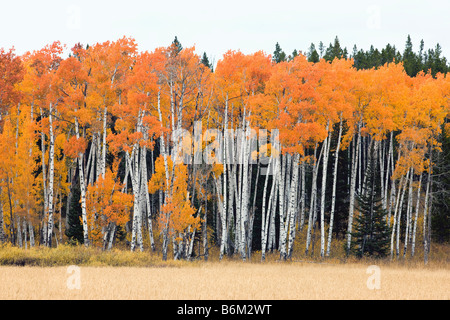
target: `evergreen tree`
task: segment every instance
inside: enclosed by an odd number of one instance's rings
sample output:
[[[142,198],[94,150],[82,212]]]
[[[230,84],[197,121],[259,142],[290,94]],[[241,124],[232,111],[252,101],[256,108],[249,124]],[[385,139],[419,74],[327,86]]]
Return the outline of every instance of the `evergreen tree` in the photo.
[[[324,45],[322,41],[320,41],[319,43],[318,50],[319,48],[320,58],[324,57],[323,56],[324,48]]]
[[[315,63],[319,62],[320,58],[318,53],[315,48],[315,46],[312,42],[311,45],[309,49],[307,57],[308,57],[308,61],[311,62]]]
[[[336,58],[347,58],[347,50],[341,48],[339,40],[337,36],[336,37],[334,41],[334,44],[330,44],[326,51],[324,56],[322,57],[327,61],[331,61]]]
[[[209,59],[206,53],[207,52],[204,52],[201,60],[201,63],[207,67],[211,69],[211,71],[213,71],[213,67],[211,63],[210,64]]]
[[[79,183],[76,183],[72,189],[72,196],[69,203],[69,209],[67,219],[68,225],[65,234],[69,239],[70,242],[75,243],[84,244],[83,228],[81,222],[81,216],[82,212],[80,200],[81,192],[80,188]]]
[[[441,57],[442,51],[441,47],[440,46],[438,42],[434,50],[433,49],[429,49],[427,54],[422,68],[424,72],[432,71],[431,72],[431,73],[434,77],[438,73],[445,73],[449,71],[449,69],[447,65],[447,62],[445,57]]]
[[[417,75],[417,74],[421,69],[420,62],[419,64],[419,59],[415,53],[413,51],[413,47],[410,35],[408,35],[402,59],[403,61],[405,71],[409,76],[413,77]]]
[[[298,56],[298,53],[296,49],[294,49],[292,53],[292,59],[293,59]]]
[[[381,54],[381,65],[385,65],[384,64],[393,62],[398,63],[400,60],[401,62],[401,57],[397,51],[395,47],[396,46],[392,46],[389,44],[387,44],[385,48],[382,49]]]
[[[181,52],[183,48],[181,44],[177,38],[177,37],[176,35],[172,43],[174,45],[175,45],[176,50],[175,51],[175,55],[176,55],[180,52]]]
[[[275,50],[273,54],[272,61],[276,63],[283,62],[281,61],[286,61],[286,55],[284,51],[281,48],[278,42],[277,41],[275,48]]]
[[[450,195],[449,197],[450,189],[450,128],[447,123],[447,127],[443,126],[442,134],[440,138],[442,152],[436,152],[433,156],[435,160],[433,183],[433,196],[431,226],[431,234],[434,241],[441,243],[450,241]],[[446,122],[450,121],[448,118]]]
[[[381,198],[381,190],[379,180],[380,175],[378,173],[376,162],[372,160],[367,169],[367,177],[361,193],[357,195],[357,208],[359,215],[355,217],[355,224],[352,234],[351,253],[358,257],[368,256],[379,257],[385,257],[389,251],[390,232],[386,221],[387,213],[382,207]]]

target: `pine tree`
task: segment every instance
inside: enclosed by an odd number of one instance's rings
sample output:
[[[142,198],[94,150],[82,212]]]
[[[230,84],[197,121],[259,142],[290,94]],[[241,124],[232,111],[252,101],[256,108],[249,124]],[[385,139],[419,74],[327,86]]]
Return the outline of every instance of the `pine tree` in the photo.
[[[408,35],[406,43],[404,52],[403,53],[403,60],[405,72],[410,76],[413,77],[417,75],[421,68],[420,67],[420,62],[417,56],[413,51],[412,46],[413,48],[412,43],[410,35]]]
[[[281,48],[278,42],[277,41],[275,48],[275,50],[273,54],[272,61],[276,63],[283,62],[281,61],[286,61],[286,55],[284,51]]]
[[[389,252],[389,246],[390,232],[386,221],[387,213],[382,207],[381,194],[381,190],[379,180],[379,176],[375,160],[368,164],[367,179],[365,184],[362,189],[362,192],[357,195],[357,209],[360,213],[355,219],[355,223],[352,234],[351,253],[360,258],[364,256],[385,257]]]
[[[441,243],[450,241],[450,199],[449,195],[450,185],[450,126],[447,124],[442,126],[442,134],[439,139],[441,144],[442,152],[437,152],[433,156],[435,160],[435,166],[433,182],[433,188],[431,228],[431,234],[434,241]]]
[[[315,63],[319,62],[320,58],[318,53],[315,48],[315,46],[312,42],[311,45],[309,49],[308,56],[308,61],[311,62]]]
[[[174,41],[173,39],[172,45],[174,45],[176,49],[175,51],[175,55],[176,55],[181,52],[183,48],[181,44],[177,38],[177,36],[175,36]]]
[[[68,217],[67,218],[68,226],[65,232],[66,236],[68,237],[70,242],[75,243],[83,244],[84,242],[83,227],[81,223],[81,205],[80,201],[81,193],[79,183],[76,183],[74,188],[71,190],[72,194],[69,205]]]
[[[201,63],[207,67],[211,69],[211,71],[213,71],[213,67],[209,60],[208,56],[207,55],[205,51],[202,56]]]
[[[322,57],[327,61],[331,61],[335,59],[336,58],[347,58],[347,52],[346,48],[342,50],[339,40],[337,36],[336,37],[333,44],[330,43],[329,47],[327,48],[324,56]],[[320,46],[319,49],[320,51]]]

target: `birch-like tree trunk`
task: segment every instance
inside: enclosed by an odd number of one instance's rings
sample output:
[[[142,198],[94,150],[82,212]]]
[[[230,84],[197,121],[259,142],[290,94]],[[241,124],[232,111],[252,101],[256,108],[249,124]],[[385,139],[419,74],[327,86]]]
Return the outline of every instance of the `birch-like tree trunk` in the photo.
[[[401,195],[400,202],[398,209],[397,219],[396,248],[396,255],[398,259],[400,252],[400,232],[402,211],[403,207],[404,195],[405,195],[411,170],[408,170],[405,180],[404,185],[404,187]]]
[[[224,147],[223,148],[223,206],[221,214],[221,224],[222,228],[221,237],[220,251],[219,260],[222,260],[226,248],[226,244],[228,240],[227,236],[228,234],[227,229],[227,200],[228,192],[227,181],[228,183],[227,175],[228,145],[228,95],[227,97],[225,107],[225,113],[223,143]]]
[[[267,211],[263,217],[265,219],[264,223],[264,227],[262,231],[261,242],[261,249],[262,255],[261,260],[265,262],[265,258],[267,247],[267,240],[272,239],[272,235],[268,235],[268,231],[274,232],[274,223],[272,229],[272,223],[271,223],[274,219],[275,210],[273,210],[276,204],[275,199],[277,194],[279,190],[279,180],[276,176],[280,174],[278,164],[281,160],[279,157],[275,158],[275,163],[274,168],[275,166],[272,182],[272,186],[270,195],[268,203],[268,207]],[[269,240],[269,249],[271,245]],[[270,164],[272,160],[271,158],[269,164]],[[270,227],[268,226],[270,222]]]
[[[430,157],[429,162],[430,166],[428,169],[428,173],[426,190],[424,204],[423,230],[424,257],[424,264],[428,264],[429,246],[430,234],[431,226],[430,228],[431,218],[431,203],[429,206],[429,201],[431,189],[432,178],[431,173],[432,153],[430,149]],[[427,219],[428,221],[428,231],[427,228]]]
[[[53,186],[54,182],[54,143],[53,120],[53,106],[50,102],[49,109],[49,174],[48,207],[48,218],[47,241],[47,246],[50,247],[52,246],[53,220],[54,204]]]
[[[309,249],[311,243],[312,229],[315,222],[315,207],[317,191],[317,180],[319,165],[321,159],[323,154],[324,148],[323,144],[318,158],[318,159],[315,158],[317,147],[315,147],[314,154],[314,161],[312,177],[312,181],[310,205],[309,211],[308,224],[306,244],[305,255],[308,255]]]
[[[0,196],[0,241],[2,243],[6,242],[5,241],[4,224],[4,217],[3,202]],[[0,185],[0,195],[2,194],[2,188]]]
[[[419,176],[419,181],[417,191],[417,196],[415,209],[415,213],[413,230],[411,246],[411,257],[414,257],[415,253],[416,236],[416,232],[417,228],[419,211],[420,204],[420,200],[422,181],[422,173],[420,173]]]
[[[333,173],[332,194],[332,198],[330,214],[330,219],[328,235],[328,239],[326,252],[326,256],[330,255],[332,237],[332,233],[334,224],[334,218],[336,198],[337,173],[339,156],[340,147],[341,143],[342,129],[342,115],[341,115],[339,127],[339,132],[338,136],[334,162]]]
[[[397,231],[397,235],[399,232],[399,217],[397,217],[401,215],[401,208],[403,200],[404,192],[405,192],[408,179],[409,175],[409,169],[406,176],[402,176],[400,180],[398,190],[398,194],[395,203],[394,214],[394,218],[391,235],[391,247],[390,252],[391,260],[393,259],[394,243],[394,237]],[[398,247],[397,249],[397,254],[398,252]]]
[[[323,143],[326,149],[323,156],[322,176],[321,199],[320,217],[321,231],[321,252],[320,254],[322,258],[325,254],[325,205],[326,185],[327,171],[330,146],[331,138],[330,140],[331,131]],[[327,132],[329,126],[327,123]]]
[[[80,190],[80,194],[81,200],[80,198],[82,213],[82,217],[83,235],[84,245],[89,246],[88,228],[87,219],[86,195],[86,188],[84,174],[83,158],[84,158],[82,153],[78,153],[78,158],[77,158],[79,173]],[[79,130],[79,125],[78,120],[75,116],[75,131],[77,139],[81,138],[80,137]]]
[[[141,188],[143,196],[142,197],[145,201],[147,213],[147,224],[149,235],[150,244],[152,251],[156,251],[155,244],[153,234],[153,228],[152,215],[150,201],[150,197],[149,193],[147,189],[148,176],[147,171],[147,150],[144,145],[141,149]],[[145,138],[148,138],[147,132],[145,135]]]
[[[165,171],[166,185],[164,192],[164,203],[168,197],[169,189],[169,173],[168,164],[167,153],[165,145],[164,135],[162,133],[160,137],[161,150],[161,154],[163,155]],[[169,238],[168,233],[168,229],[169,225],[170,213],[168,213],[169,216],[166,217],[163,229],[163,243],[162,247],[163,259],[165,262],[167,259],[167,254]],[[163,127],[161,108],[161,93],[159,89],[158,94],[157,108],[159,116],[159,120],[161,124],[161,128],[163,131]]]
[[[350,187],[350,195],[349,212],[347,232],[347,243],[346,247],[347,251],[347,255],[349,254],[351,245],[351,235],[353,224],[354,206],[355,202],[356,182],[357,169],[357,165],[360,161],[359,160],[361,141],[361,132],[360,125],[358,125],[358,131],[357,138],[356,147],[354,147],[354,152],[352,160],[352,167]]]
[[[303,230],[305,219],[306,196],[306,166],[304,161],[302,161],[301,166],[301,193],[300,198],[301,196],[300,212],[300,216],[299,231]]]
[[[393,133],[391,130],[389,141],[389,149],[387,159],[386,172],[385,177],[385,181],[384,186],[385,186],[384,190],[383,199],[385,199],[383,205],[385,206],[382,208],[387,209],[388,186],[390,174],[390,171],[394,166],[393,162],[391,162],[391,157],[393,160]],[[396,188],[392,184],[391,188]],[[388,225],[391,224],[389,220]]]
[[[268,210],[266,213],[266,207],[267,191],[269,176],[268,172],[267,172],[270,168],[272,164],[272,159],[273,159],[272,155],[269,159],[269,163],[267,168],[265,180],[264,185],[262,202],[262,206],[261,231],[261,246],[262,256],[261,260],[264,261],[265,259],[265,254],[267,238],[266,235],[267,234],[266,229],[266,218],[269,214]],[[273,185],[274,183],[272,181],[272,188],[273,190]]]
[[[413,178],[414,172],[413,168],[411,168],[410,181],[409,180],[408,199],[407,203],[406,222],[406,227],[404,241],[404,251],[403,255],[405,259],[406,255],[412,227],[411,222],[413,195]]]
[[[295,222],[297,198],[298,193],[299,173],[299,166],[300,156],[297,152],[293,160],[293,172],[290,190],[290,195],[288,212],[289,224],[289,238],[287,258],[291,258],[292,256],[295,237],[295,231],[296,227]]]
[[[100,172],[103,178],[105,178],[106,168],[106,145],[107,125],[107,108],[105,105],[103,115],[103,126],[102,145],[102,149],[101,168],[101,172]]]
[[[46,137],[43,131],[41,131],[41,157],[43,181],[44,203],[44,218],[42,232],[41,234],[43,239],[42,239],[44,246],[47,246],[47,227],[46,229],[47,224],[46,219],[48,212],[48,199],[47,178],[46,157],[45,158],[46,151],[45,140]],[[42,119],[43,115],[42,108],[40,108],[40,113]]]
[[[286,259],[286,246],[285,248],[286,240],[286,228],[285,219],[286,215],[285,210],[285,196],[286,174],[287,154],[284,154],[278,163],[279,167],[278,181],[279,189],[279,215],[280,219],[279,224],[279,241],[280,259]]]
[[[249,139],[250,133],[249,122],[244,118],[244,130],[245,134],[243,137],[243,141],[242,148],[243,154],[242,171],[241,178],[242,176],[241,187],[241,216],[240,233],[241,231],[240,248],[241,258],[246,261],[246,243],[247,241],[246,232],[248,221],[248,184],[249,152]]]

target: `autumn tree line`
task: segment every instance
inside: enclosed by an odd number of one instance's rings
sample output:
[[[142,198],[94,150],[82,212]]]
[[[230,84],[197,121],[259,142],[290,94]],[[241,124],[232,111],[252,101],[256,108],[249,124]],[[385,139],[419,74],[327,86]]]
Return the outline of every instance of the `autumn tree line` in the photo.
[[[312,255],[315,249],[323,257],[332,255],[332,241],[342,240],[347,254],[399,257],[414,256],[417,246],[422,245],[426,262],[433,234],[441,234],[440,241],[448,241],[448,214],[446,196],[448,189],[449,111],[450,81],[446,74],[447,64],[424,65],[413,74],[408,71],[409,36],[403,56],[395,52],[392,58],[374,65],[362,66],[363,50],[350,57],[340,48],[338,39],[320,54],[312,46],[308,54],[296,53],[287,57],[278,44],[272,56],[261,51],[251,54],[228,50],[214,67],[206,55],[198,56],[193,48],[183,48],[176,37],[171,46],[139,53],[135,39],[124,38],[88,46],[77,44],[63,57],[65,47],[56,41],[42,49],[17,56],[13,49],[0,51],[0,241],[25,248],[37,246],[55,247],[62,243],[75,243],[109,250],[120,243],[133,251],[159,251],[165,261],[170,256],[176,259],[208,258],[210,246],[216,246],[221,260],[226,255],[234,255],[246,261],[257,251],[264,261],[268,252],[278,252],[281,260],[292,259],[296,237],[304,234],[304,256]],[[176,161],[181,151],[198,149],[211,160],[199,163],[194,155],[187,161]],[[179,138],[175,132],[193,132],[197,129],[204,133],[200,140]],[[255,144],[254,131],[265,132],[266,136]]]

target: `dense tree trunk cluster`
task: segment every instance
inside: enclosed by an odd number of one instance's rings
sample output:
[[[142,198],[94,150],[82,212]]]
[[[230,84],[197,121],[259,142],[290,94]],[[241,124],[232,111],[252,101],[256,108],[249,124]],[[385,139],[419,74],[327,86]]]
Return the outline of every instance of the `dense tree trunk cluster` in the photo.
[[[450,81],[444,74],[418,74],[411,78],[400,64],[389,63],[374,69],[356,69],[353,60],[342,58],[312,61],[300,54],[287,61],[276,61],[262,52],[246,55],[238,51],[228,51],[214,69],[190,48],[182,48],[178,41],[167,47],[139,53],[133,39],[123,38],[85,48],[77,44],[69,57],[62,59],[62,46],[57,43],[20,57],[1,51],[0,78],[1,133],[0,138],[0,239],[25,248],[41,245],[52,247],[68,240],[109,250],[119,240],[131,250],[159,250],[166,261],[171,253],[174,259],[208,258],[211,246],[217,246],[220,260],[228,254],[248,261],[256,251],[265,261],[268,252],[277,251],[281,260],[291,259],[295,254],[329,256],[334,254],[332,242],[341,237],[347,252],[370,253],[369,246],[377,248],[373,226],[386,225],[382,240],[392,258],[415,254],[418,241],[423,239],[425,261],[429,258],[433,196],[438,193],[433,185],[434,155],[439,154],[442,139],[449,133],[446,124],[449,111]]]

